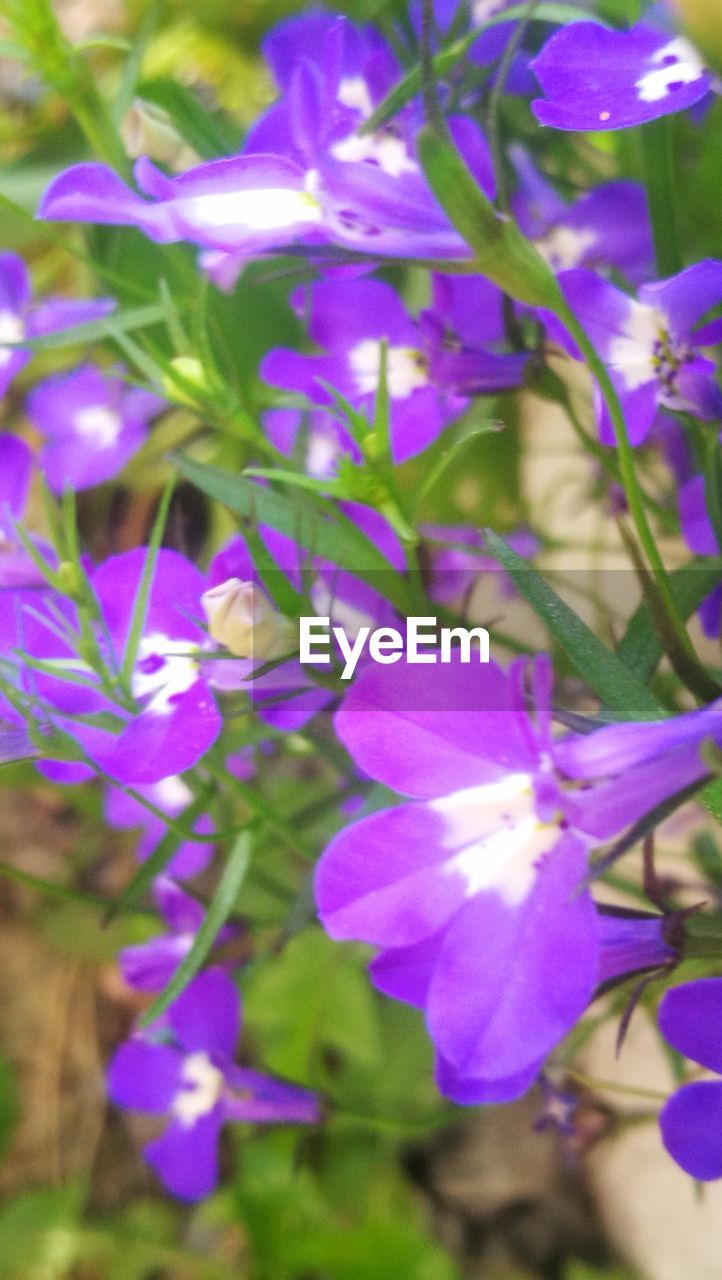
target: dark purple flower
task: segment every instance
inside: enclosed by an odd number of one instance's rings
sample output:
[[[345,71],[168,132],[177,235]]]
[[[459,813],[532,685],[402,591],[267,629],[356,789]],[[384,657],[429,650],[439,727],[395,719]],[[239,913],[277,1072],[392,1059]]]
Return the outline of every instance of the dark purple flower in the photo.
[[[529,155],[519,146],[512,149],[512,157],[519,181],[512,205],[517,221],[526,235],[532,240],[556,273],[581,266],[594,269],[615,267],[632,283],[640,283],[650,275],[653,259],[651,229],[644,187],[628,180],[606,182],[583,194],[571,204],[563,200],[551,183],[538,171]]]
[[[111,1100],[121,1107],[168,1116],[169,1122],[163,1134],[144,1148],[145,1157],[169,1191],[183,1200],[195,1200],[211,1194],[218,1180],[218,1139],[225,1122],[313,1124],[320,1118],[317,1097],[309,1091],[236,1065],[233,1060],[240,1029],[240,997],[233,983],[222,969],[210,968],[195,978],[168,1010],[163,1028],[150,1038],[154,1031],[133,1037],[118,1049],[108,1068],[108,1090]]]
[[[638,445],[647,435],[660,408],[688,412],[703,420],[713,420],[722,414],[722,395],[715,381],[716,365],[701,354],[701,349],[717,340],[715,322],[702,328],[696,328],[707,311],[722,300],[722,262],[709,259],[697,263],[673,277],[641,287],[637,298],[631,297],[597,275],[581,269],[565,272],[559,277],[565,297],[607,365],[626,414],[631,442]],[[614,433],[605,407],[597,394],[601,440],[608,445],[614,443]],[[550,326],[574,355],[576,351],[553,321]]]
[[[105,317],[116,307],[114,299],[76,300],[53,298],[32,304],[29,275],[23,259],[12,253],[1,253],[0,258],[0,397],[4,394],[16,375],[32,358],[33,351],[8,345],[20,343],[26,338],[36,338]]]
[[[536,724],[525,709],[521,665],[514,663],[507,674],[494,664],[436,666],[432,674],[412,666],[364,670],[335,718],[337,732],[362,771],[413,801],[376,813],[338,833],[326,851],[317,871],[316,894],[320,917],[332,937],[362,939],[382,951],[372,966],[373,979],[387,993],[423,1007],[438,1057],[437,1077],[442,1090],[459,1101],[501,1101],[525,1091],[544,1057],[580,1016],[599,982],[610,978],[609,925],[600,923],[589,893],[580,889],[589,848],[608,839],[707,771],[698,750],[705,737],[722,738],[722,704],[655,724],[621,724],[554,742],[549,733],[549,668],[540,661],[535,670]],[[639,951],[636,921],[622,940],[611,938],[613,952]],[[651,950],[661,951],[657,925],[651,928]],[[584,781],[587,787],[568,786],[568,779]]]
[[[692,1177],[704,1181],[722,1178],[722,1080],[693,1082],[683,1085],[666,1103],[660,1114],[660,1126],[665,1147],[674,1160]],[[707,1069],[722,1074],[722,978],[710,977],[689,982],[666,992],[660,1005],[659,1015],[660,1029],[670,1044],[678,1051]]]
[[[119,680],[135,601],[148,552],[141,548],[107,559],[90,577],[99,613],[94,634],[114,685],[104,688],[97,674],[77,652],[73,634],[78,625],[75,607],[61,598],[38,602],[19,601],[12,627],[16,635],[7,648],[19,647],[24,653],[18,672],[19,685],[36,699],[35,710],[42,725],[48,720],[80,743],[90,760],[119,782],[131,785],[153,783],[192,767],[209,748],[220,732],[221,718],[202,665],[206,635],[196,620],[201,615],[200,598],[206,583],[198,569],[178,553],[164,549],[159,553],[142,630],[125,691]],[[43,771],[60,781],[74,781],[91,773],[87,766],[47,761]],[[58,675],[33,670],[33,658],[57,664]],[[71,681],[62,678],[66,672],[75,678]]]
[[[554,34],[531,65],[546,97],[533,101],[532,108],[541,124],[567,130],[594,131],[626,128],[693,106],[707,94],[712,86],[712,77],[705,67],[700,54],[684,37],[641,23],[624,32],[614,31],[592,21],[566,25]]]
[[[38,383],[28,396],[26,409],[29,419],[45,438],[39,461],[49,485],[54,492],[61,492],[66,485],[78,490],[102,483],[114,477],[140,448],[146,439],[149,420],[163,411],[167,403],[152,392],[127,385],[117,370],[106,374],[93,364],[85,364],[68,373],[53,375]]]
[[[197,933],[205,917],[205,912],[201,904],[182,889],[167,875],[157,876],[153,886],[153,895],[156,906],[168,929],[167,933],[150,939],[146,942],[125,947],[118,953],[118,962],[122,976],[129,985],[139,990],[159,992],[169,983],[179,965],[191,949]],[[219,945],[227,943],[240,935],[239,927],[232,925],[225,925],[215,939]]]

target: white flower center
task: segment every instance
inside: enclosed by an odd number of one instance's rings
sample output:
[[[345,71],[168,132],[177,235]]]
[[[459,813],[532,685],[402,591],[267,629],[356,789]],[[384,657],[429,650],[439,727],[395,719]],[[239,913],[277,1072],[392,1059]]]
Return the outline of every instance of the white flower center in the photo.
[[[446,831],[441,843],[453,853],[443,868],[446,874],[462,876],[466,882],[468,898],[482,892],[494,892],[508,907],[515,907],[525,900],[533,886],[539,861],[555,842],[559,832],[553,825],[541,823],[535,813],[532,776],[520,772],[495,783],[465,789],[431,802],[429,806],[443,822]]]
[[[697,50],[684,37],[677,37],[659,49],[649,60],[651,69],[635,82],[639,98],[644,102],[656,102],[669,95],[674,86],[689,84],[701,78],[705,71],[705,66]]]
[[[220,1098],[224,1083],[223,1073],[214,1066],[206,1052],[199,1051],[185,1057],[181,1070],[182,1085],[173,1099],[171,1110],[184,1127],[190,1128],[202,1117],[211,1112]]]
[[[393,399],[406,399],[415,390],[428,384],[428,372],[423,353],[412,348],[388,346],[386,357],[386,376],[389,395]],[[381,342],[374,339],[364,339],[348,352],[348,358],[358,394],[374,393],[378,390],[381,368]]]
[[[192,792],[180,776],[171,775],[155,783],[152,788],[154,802],[159,807],[171,813],[181,811],[189,804],[193,797]]]
[[[338,102],[350,109],[358,110],[365,117],[369,117],[373,111],[373,105],[367,81],[361,76],[343,77],[339,85],[337,96]]]
[[[362,135],[354,133],[334,143],[330,148],[330,152],[336,160],[346,163],[370,162],[375,164],[386,173],[393,177],[409,172],[418,173],[418,165],[409,154],[404,140],[392,132],[382,130]]]
[[[589,228],[574,229],[566,226],[557,226],[535,241],[537,248],[554,271],[561,271],[576,267],[581,263],[586,253],[597,241],[597,234]]]
[[[146,710],[165,715],[171,713],[173,701],[194,684],[198,676],[198,663],[194,658],[186,656],[193,643],[186,639],[173,639],[162,633],[152,633],[143,637],[139,646],[135,667],[131,680],[131,686],[134,697],[145,704]]]
[[[655,378],[654,352],[656,344],[666,338],[666,321],[663,313],[656,308],[630,299],[628,314],[620,332],[611,340],[608,358],[609,364],[620,374],[626,390],[633,390]]]
[[[104,405],[91,405],[78,410],[73,416],[73,425],[78,434],[87,438],[89,443],[98,448],[105,448],[113,446],[117,441],[123,429],[123,421],[119,413]]]
[[[6,367],[14,353],[2,344],[8,343],[18,343],[25,337],[25,329],[22,321],[14,312],[7,311],[0,311],[0,368]]]
[[[322,210],[318,201],[311,192],[292,188],[266,188],[212,193],[184,198],[174,202],[181,217],[197,227],[239,227],[251,232],[275,231],[302,223],[316,223],[322,220]]]

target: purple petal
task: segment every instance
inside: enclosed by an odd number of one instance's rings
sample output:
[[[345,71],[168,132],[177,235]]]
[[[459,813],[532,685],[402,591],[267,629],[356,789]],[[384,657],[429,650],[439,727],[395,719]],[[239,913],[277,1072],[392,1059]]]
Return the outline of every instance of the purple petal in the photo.
[[[240,996],[233,982],[221,968],[216,967],[205,970],[193,979],[170,1007],[167,1016],[181,1046],[186,1052],[203,1051],[209,1054],[217,1054],[224,1058],[231,1058],[235,1050],[240,1028]]]
[[[586,868],[584,847],[573,837],[562,835],[536,863],[535,883],[518,903],[498,892],[476,894],[448,927],[431,983],[427,1011],[430,1034],[440,1054],[466,1076],[494,1080],[523,1073],[554,1047],[576,1022],[591,998],[597,981],[598,953],[593,903],[589,894],[578,890]]]
[[[451,1064],[439,1056],[436,1068],[436,1081],[441,1094],[462,1105],[485,1105],[512,1101],[526,1093],[534,1083],[543,1064],[543,1058],[532,1064],[517,1074],[488,1080],[466,1076],[461,1073]]]
[[[713,977],[699,979],[668,990],[662,999],[659,1010],[659,1026],[665,1038],[682,1054],[710,1070],[722,1072],[722,979]]]
[[[531,770],[537,757],[524,714],[514,706],[507,677],[496,663],[463,665],[458,663],[435,666],[432,680],[426,668],[399,662],[394,668],[368,667],[355,682],[335,718],[336,732],[363,771],[395,790],[418,798],[433,797],[500,778],[508,771]]]
[[[214,743],[222,729],[222,718],[205,680],[197,679],[188,688],[177,694],[161,710],[150,707],[136,716],[109,747],[96,758],[106,772],[126,785],[145,784],[159,781],[169,771],[180,774],[192,767]]]
[[[679,488],[678,499],[680,523],[685,541],[690,550],[699,555],[718,555],[719,545],[706,508],[704,476],[694,476]]]
[[[228,1080],[230,1086],[240,1091],[242,1097],[232,1097],[227,1100],[226,1106],[228,1117],[241,1122],[260,1124],[279,1123],[293,1124],[302,1123],[315,1123],[319,1120],[320,1110],[317,1096],[305,1088],[274,1079],[258,1072],[244,1068],[233,1067],[229,1073]]]
[[[540,123],[561,129],[591,131],[625,128],[689,107],[704,97],[710,89],[711,79],[695,50],[684,40],[640,23],[626,32],[612,31],[594,22],[580,22],[563,27],[549,40],[531,65],[546,97],[532,102],[532,108]]]
[[[156,937],[143,944],[132,945],[121,949],[118,954],[118,965],[124,981],[130,986],[138,990],[156,992],[163,990],[190,949],[193,941],[193,934]]]
[[[87,299],[51,298],[35,304],[27,316],[27,331],[29,336],[34,338],[105,318],[117,308],[116,300],[111,298]]]
[[[223,1108],[219,1104],[211,1112],[201,1117],[191,1126],[186,1126],[176,1119],[171,1122],[163,1135],[143,1148],[145,1157],[167,1189],[181,1199],[191,1201],[200,1199],[211,1194],[218,1180],[218,1141],[224,1118]]]
[[[640,292],[640,300],[650,305],[659,307],[669,319],[672,332],[680,338],[688,337],[692,329],[703,317],[709,309],[722,301],[722,261],[706,259],[692,265],[671,278],[643,286]]]
[[[163,1115],[170,1107],[174,1097],[180,1086],[182,1057],[176,1050],[164,1045],[154,1044],[140,1038],[134,1038],[121,1045],[112,1059],[108,1069],[107,1087],[109,1096],[117,1106]]]
[[[24,511],[28,495],[33,465],[33,455],[31,449],[23,440],[9,433],[0,433],[0,529],[9,540],[12,536],[12,522],[8,520],[8,513],[13,520],[20,519]]]
[[[683,1086],[666,1103],[659,1116],[663,1142],[669,1154],[690,1176],[704,1182],[722,1177],[722,1082],[695,1082]]]
[[[37,217],[50,220],[86,222],[102,224],[135,226],[151,238],[161,242],[166,242],[182,238],[164,206],[155,205],[143,199],[126,186],[112,170],[102,164],[85,163],[73,166],[62,173],[52,182],[42,197],[37,213]]]
[[[13,253],[4,252],[0,254],[0,312],[7,311],[13,314],[22,313],[30,299],[30,280],[26,265],[22,258]]]

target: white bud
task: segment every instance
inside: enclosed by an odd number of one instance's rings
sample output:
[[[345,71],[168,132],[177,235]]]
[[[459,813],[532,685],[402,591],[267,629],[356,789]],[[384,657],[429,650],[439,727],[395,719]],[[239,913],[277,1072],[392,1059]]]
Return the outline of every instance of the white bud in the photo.
[[[165,164],[175,172],[181,172],[197,164],[200,158],[178,133],[166,112],[152,103],[139,99],[135,99],[121,124],[120,133],[128,155],[133,159],[143,156],[148,156],[155,161]]]
[[[231,578],[205,592],[201,597],[201,603],[206,616],[210,636],[235,656],[263,661],[280,655],[291,648],[291,629],[286,619],[276,612],[264,592],[252,582],[245,582],[237,578]]]

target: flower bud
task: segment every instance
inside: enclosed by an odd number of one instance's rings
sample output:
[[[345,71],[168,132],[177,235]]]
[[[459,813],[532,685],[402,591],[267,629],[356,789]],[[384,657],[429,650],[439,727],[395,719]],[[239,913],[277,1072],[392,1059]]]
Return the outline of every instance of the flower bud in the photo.
[[[153,104],[141,99],[135,99],[124,119],[120,128],[121,137],[129,157],[133,160],[143,155],[166,165],[175,172],[180,172],[198,163],[200,158],[197,154],[176,131],[167,113]]]
[[[274,608],[262,590],[252,582],[245,582],[237,578],[231,578],[205,592],[201,597],[201,603],[206,616],[210,636],[235,656],[263,661],[281,654],[289,648],[291,641],[289,623]]]

